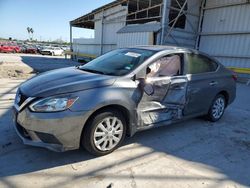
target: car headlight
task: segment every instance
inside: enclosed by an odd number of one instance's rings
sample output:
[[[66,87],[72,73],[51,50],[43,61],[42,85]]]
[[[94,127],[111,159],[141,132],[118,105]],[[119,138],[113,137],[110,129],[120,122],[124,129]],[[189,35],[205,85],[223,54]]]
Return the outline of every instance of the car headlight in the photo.
[[[78,98],[79,97],[51,97],[49,98],[41,99],[35,102],[29,106],[32,111],[37,112],[56,112],[63,111],[71,107],[75,102]]]

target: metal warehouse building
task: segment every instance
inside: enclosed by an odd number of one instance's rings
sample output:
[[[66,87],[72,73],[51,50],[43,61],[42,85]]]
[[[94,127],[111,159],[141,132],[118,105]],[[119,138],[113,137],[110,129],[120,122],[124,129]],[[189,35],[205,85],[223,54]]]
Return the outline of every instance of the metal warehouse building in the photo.
[[[105,53],[113,49],[137,45],[151,45],[155,44],[183,46],[185,47],[194,48],[209,54],[218,59],[227,67],[250,68],[250,0],[117,0],[95,10],[70,22],[71,40],[73,52],[78,53],[97,55]],[[72,27],[92,29],[96,32],[94,39],[72,39]],[[242,69],[242,73],[247,73],[248,69]]]

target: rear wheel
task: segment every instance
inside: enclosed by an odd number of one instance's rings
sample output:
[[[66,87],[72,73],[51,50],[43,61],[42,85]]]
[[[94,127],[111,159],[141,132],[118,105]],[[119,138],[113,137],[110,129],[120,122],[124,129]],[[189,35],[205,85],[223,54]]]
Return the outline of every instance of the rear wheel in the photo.
[[[224,95],[220,94],[216,96],[212,103],[210,107],[209,112],[207,116],[207,119],[210,121],[215,122],[219,120],[220,120],[224,113],[226,106],[226,101]]]
[[[107,110],[101,112],[94,117],[87,123],[82,136],[82,144],[87,151],[94,155],[99,156],[105,155],[110,153],[114,151],[114,150],[118,148],[124,139],[126,131],[126,122],[123,116],[120,112],[112,110]]]

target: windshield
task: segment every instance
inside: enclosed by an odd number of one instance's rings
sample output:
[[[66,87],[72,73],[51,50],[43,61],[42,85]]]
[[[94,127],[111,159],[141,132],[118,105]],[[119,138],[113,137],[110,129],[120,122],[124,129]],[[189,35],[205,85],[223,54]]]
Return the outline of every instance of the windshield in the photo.
[[[79,69],[90,72],[101,74],[111,75],[118,76],[122,76],[128,74],[140,65],[147,59],[157,52],[154,51],[141,49],[118,49],[105,54],[105,55],[99,57],[82,66],[79,67]]]

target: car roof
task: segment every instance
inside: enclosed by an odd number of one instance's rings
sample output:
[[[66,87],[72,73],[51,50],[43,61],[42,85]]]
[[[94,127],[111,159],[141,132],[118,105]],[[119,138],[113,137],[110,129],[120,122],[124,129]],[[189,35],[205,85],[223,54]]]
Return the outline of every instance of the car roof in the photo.
[[[175,46],[165,45],[139,45],[141,46],[137,46],[131,47],[131,49],[133,48],[142,49],[154,51],[164,51],[167,50],[165,51],[169,50],[167,51],[181,50],[186,51],[197,52],[199,51],[189,48]]]
[[[190,48],[174,46],[166,45],[139,45],[141,46],[136,46],[128,48],[129,49],[141,49],[155,51],[155,52],[168,51],[175,53],[174,51],[176,51],[177,54],[179,52],[177,51],[182,51],[189,52],[202,55],[207,57],[212,60],[218,63],[220,63],[217,59],[213,57],[206,53]]]

